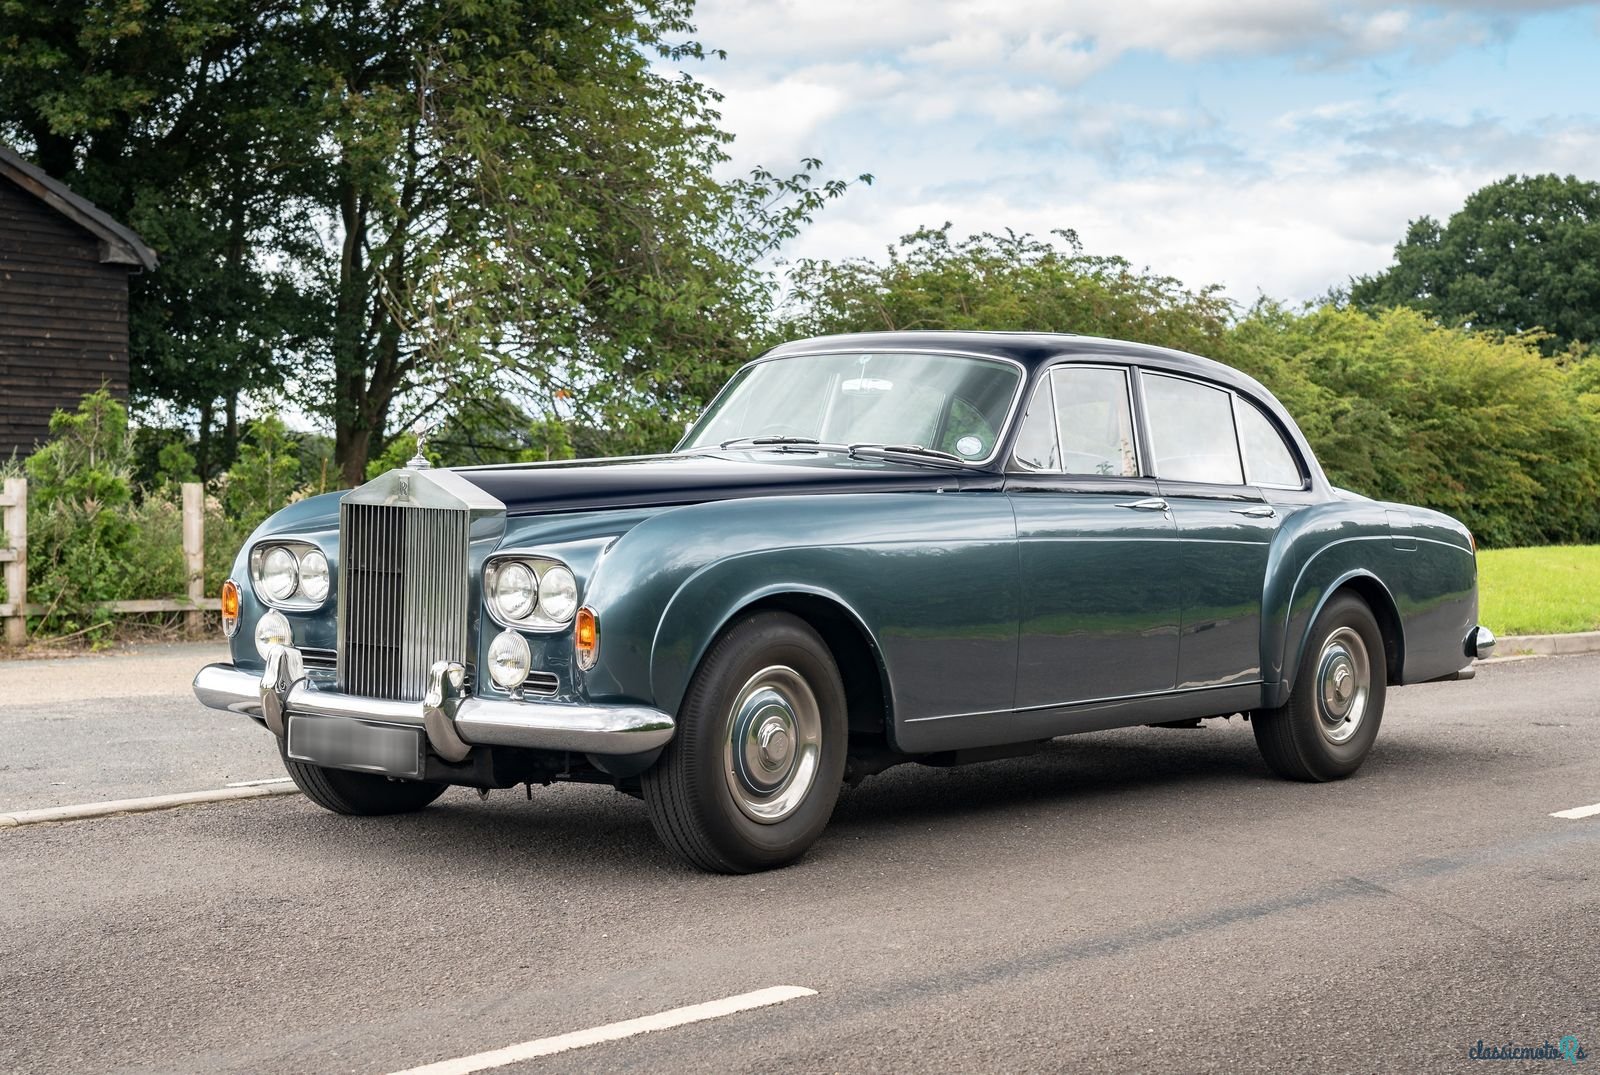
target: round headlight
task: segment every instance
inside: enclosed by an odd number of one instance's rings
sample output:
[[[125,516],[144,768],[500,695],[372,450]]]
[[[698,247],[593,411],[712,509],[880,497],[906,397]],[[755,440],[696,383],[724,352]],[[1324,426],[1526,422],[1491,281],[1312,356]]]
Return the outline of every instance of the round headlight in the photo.
[[[277,610],[269,610],[258,621],[255,630],[255,644],[259,655],[265,660],[272,645],[292,645],[292,634],[290,626],[285,616]]]
[[[507,620],[521,620],[532,613],[537,603],[538,583],[533,571],[524,564],[515,561],[501,564],[494,574],[491,597],[500,616]]]
[[[495,684],[505,690],[510,690],[522,684],[527,678],[531,665],[531,653],[527,641],[517,631],[507,630],[496,636],[491,643],[488,652],[489,675]]]
[[[263,595],[270,600],[285,601],[294,594],[299,584],[298,562],[293,552],[287,548],[279,546],[271,549],[263,556],[259,580]]]
[[[330,586],[330,568],[326,557],[320,550],[311,550],[304,554],[299,562],[300,589],[304,596],[311,601],[319,603],[325,600],[328,595]]]
[[[546,617],[555,622],[564,624],[572,618],[578,606],[578,594],[576,581],[572,572],[564,566],[552,566],[546,570],[539,584],[538,597],[539,605]]]

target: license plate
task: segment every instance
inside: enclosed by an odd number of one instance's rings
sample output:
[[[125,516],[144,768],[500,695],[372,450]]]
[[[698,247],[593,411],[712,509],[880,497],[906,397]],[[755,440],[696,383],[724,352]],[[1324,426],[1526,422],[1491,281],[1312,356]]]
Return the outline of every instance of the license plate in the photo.
[[[287,754],[290,758],[326,767],[372,772],[391,776],[420,779],[423,769],[422,729],[366,722],[349,718],[290,715],[288,722]]]

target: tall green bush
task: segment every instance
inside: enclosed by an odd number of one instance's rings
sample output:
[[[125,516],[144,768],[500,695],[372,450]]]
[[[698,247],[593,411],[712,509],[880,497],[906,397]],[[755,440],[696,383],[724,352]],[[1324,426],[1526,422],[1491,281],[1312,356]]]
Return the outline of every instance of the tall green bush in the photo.
[[[35,627],[35,634],[85,633],[93,636],[105,630],[102,604],[130,597],[183,592],[184,569],[181,539],[181,508],[157,496],[136,501],[131,476],[131,446],[126,409],[104,390],[86,396],[75,412],[57,411],[50,423],[50,441],[25,462],[29,482],[28,555],[29,600],[46,607]]]
[[[1327,306],[1298,314],[1264,305],[1234,327],[1224,357],[1257,376],[1278,393],[1302,427],[1332,481],[1373,497],[1429,506],[1462,518],[1485,545],[1504,546],[1590,541],[1600,537],[1600,412],[1584,392],[1584,367],[1559,364],[1541,356],[1537,338],[1471,332],[1444,327],[1404,307],[1372,314]]]

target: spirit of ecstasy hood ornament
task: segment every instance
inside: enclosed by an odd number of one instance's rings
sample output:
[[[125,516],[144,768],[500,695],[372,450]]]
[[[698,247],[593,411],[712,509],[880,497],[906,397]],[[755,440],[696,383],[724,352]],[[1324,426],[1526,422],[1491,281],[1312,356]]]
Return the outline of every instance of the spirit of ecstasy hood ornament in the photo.
[[[415,429],[416,443],[416,453],[406,464],[407,469],[419,471],[431,469],[432,465],[425,456],[424,452],[427,429],[419,424]]]

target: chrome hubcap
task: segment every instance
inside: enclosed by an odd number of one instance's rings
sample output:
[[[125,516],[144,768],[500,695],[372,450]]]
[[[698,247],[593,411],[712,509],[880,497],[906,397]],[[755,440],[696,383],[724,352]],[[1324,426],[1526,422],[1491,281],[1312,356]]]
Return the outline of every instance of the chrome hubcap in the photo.
[[[1325,642],[1318,662],[1317,681],[1317,699],[1321,730],[1327,740],[1337,745],[1348,741],[1357,731],[1365,715],[1370,691],[1371,666],[1366,646],[1360,635],[1352,629],[1345,627],[1334,631]]]
[[[754,674],[739,691],[730,710],[725,753],[725,770],[729,788],[740,811],[755,821],[768,824],[783,820],[797,809],[814,783],[820,760],[821,720],[819,705],[808,684],[797,671],[786,666],[770,666]]]

